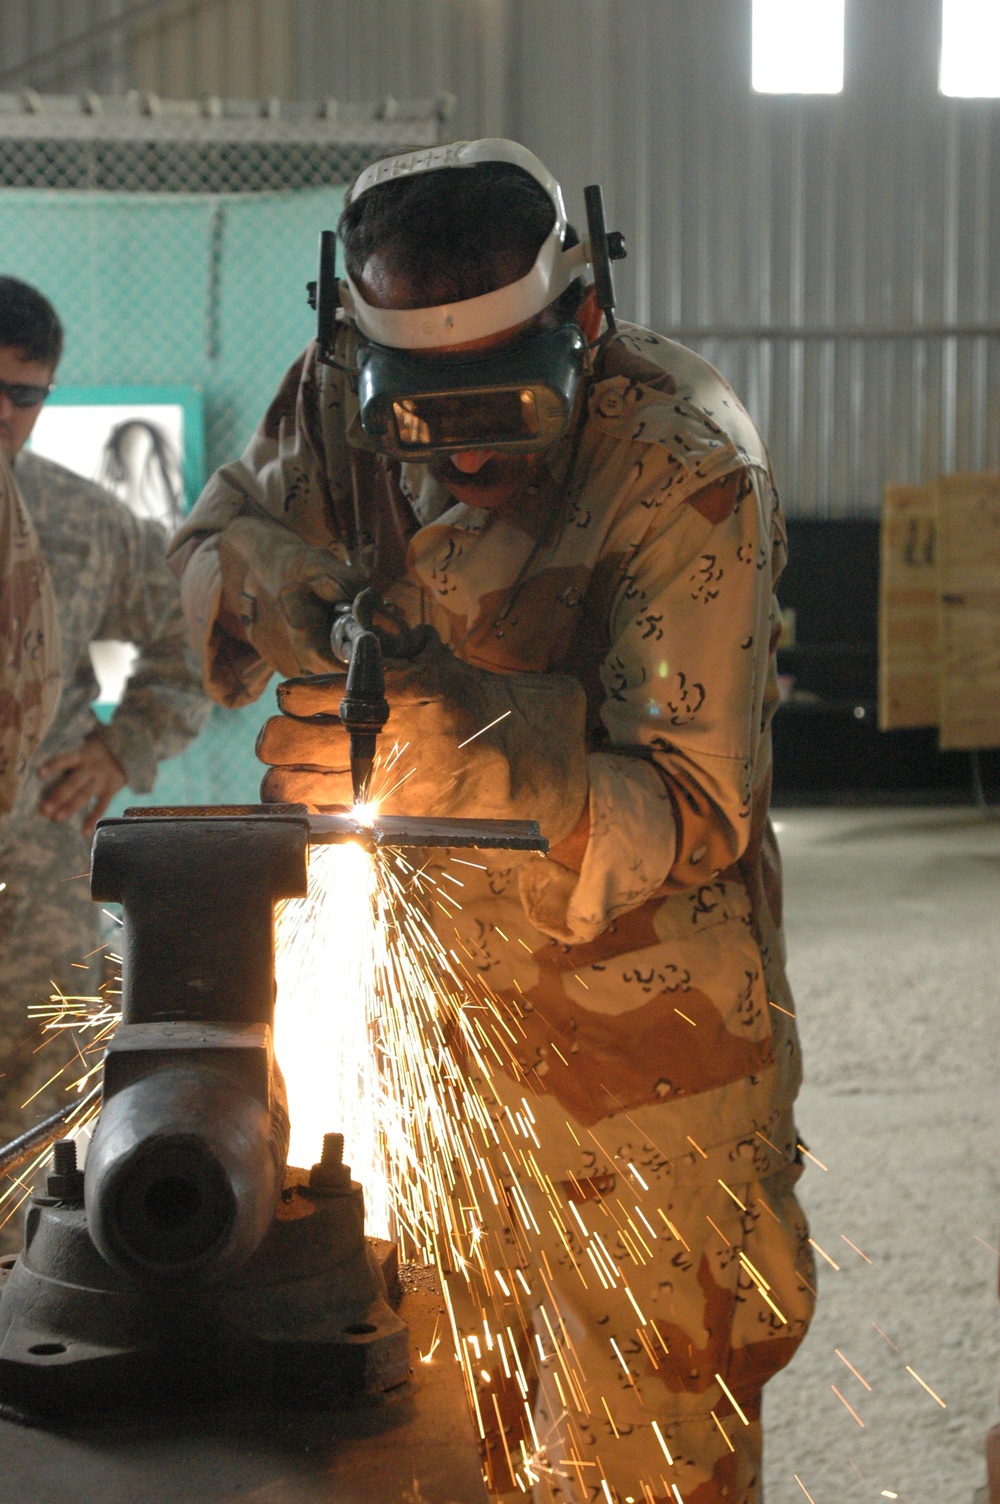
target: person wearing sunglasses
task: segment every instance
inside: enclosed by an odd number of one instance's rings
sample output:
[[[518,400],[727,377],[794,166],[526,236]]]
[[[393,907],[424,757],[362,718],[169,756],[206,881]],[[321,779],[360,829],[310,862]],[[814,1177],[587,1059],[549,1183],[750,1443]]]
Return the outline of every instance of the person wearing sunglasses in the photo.
[[[54,983],[70,994],[93,993],[101,977],[97,908],[91,903],[86,877],[93,826],[124,784],[139,792],[151,789],[159,760],[177,753],[196,734],[210,710],[186,639],[176,582],[164,563],[165,533],[155,524],[135,518],[123,502],[98,485],[30,451],[29,440],[52,384],[62,351],[63,329],[53,306],[38,290],[11,276],[0,276],[0,453],[12,472],[48,569],[62,644],[63,683],[54,717],[0,831],[0,1017],[0,1139],[5,1142],[65,1101],[64,1081],[44,1086],[72,1046],[50,1034],[45,1043],[27,1009],[49,999]],[[134,642],[140,653],[109,724],[100,724],[92,706],[100,693],[89,653],[90,643],[104,638]],[[17,1244],[21,1231],[13,1222],[0,1232],[0,1251]]]
[[[480,1356],[470,1370],[491,1489],[541,1501],[752,1503],[760,1497],[761,1388],[793,1355],[811,1318],[814,1275],[805,1222],[793,1191],[801,1167],[792,1111],[800,1068],[781,937],[779,857],[768,818],[771,716],[777,703],[775,581],[784,561],[784,527],[764,444],[733,391],[704,359],[643,327],[613,321],[606,264],[615,249],[589,189],[586,239],[569,226],[559,183],[517,142],[488,140],[430,147],[372,164],[349,189],[339,227],[344,271],[335,287],[323,256],[316,290],[318,339],[292,367],[244,455],[215,474],[171,548],[211,695],[233,705],[258,697],[274,669],[291,676],[259,741],[265,798],[341,808],[353,799],[330,633],[334,607],[368,584],[383,595],[388,719],[382,743],[400,748],[380,809],[407,816],[536,819],[548,855],[485,852],[463,867],[456,903],[434,921],[441,949],[490,990],[478,1058],[455,1056],[454,1070],[486,1106],[477,1149],[495,1192],[459,1190],[448,1237],[457,1249],[449,1284],[460,1337]],[[483,1313],[512,1334],[515,1356],[483,1336]]]

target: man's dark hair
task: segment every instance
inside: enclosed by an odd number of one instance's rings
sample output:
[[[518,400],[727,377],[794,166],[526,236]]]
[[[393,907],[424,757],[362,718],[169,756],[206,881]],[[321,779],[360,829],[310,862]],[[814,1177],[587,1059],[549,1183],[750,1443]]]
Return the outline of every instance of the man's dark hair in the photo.
[[[55,369],[63,350],[63,329],[59,318],[51,303],[36,289],[12,276],[0,276],[0,348],[15,348],[24,359],[35,361]]]
[[[389,180],[374,187],[344,209],[338,224],[347,271],[358,284],[369,256],[377,249],[384,255],[392,273],[411,284],[416,307],[472,299],[527,275],[555,221],[555,210],[549,195],[529,173],[509,163],[488,162],[465,168],[445,168]],[[554,305],[561,318],[571,318],[586,291],[577,278]],[[568,226],[563,243],[566,248],[578,242],[577,232]]]

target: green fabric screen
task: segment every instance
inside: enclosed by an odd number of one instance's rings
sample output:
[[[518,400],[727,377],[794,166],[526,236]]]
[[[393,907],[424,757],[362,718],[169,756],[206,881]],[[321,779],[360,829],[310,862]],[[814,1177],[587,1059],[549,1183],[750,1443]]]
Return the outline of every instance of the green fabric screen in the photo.
[[[65,325],[66,343],[58,380],[81,385],[195,386],[203,391],[208,472],[240,454],[285,370],[313,334],[314,316],[306,303],[305,283],[315,276],[318,231],[336,225],[345,190],[340,186],[283,193],[219,196],[15,189],[0,189],[0,273],[17,276],[38,287],[55,305]],[[248,802],[256,799],[261,769],[252,752],[257,729],[274,705],[269,691],[256,705],[235,712],[216,707],[203,733],[184,753],[163,765],[151,795],[122,794],[111,812],[132,804]]]

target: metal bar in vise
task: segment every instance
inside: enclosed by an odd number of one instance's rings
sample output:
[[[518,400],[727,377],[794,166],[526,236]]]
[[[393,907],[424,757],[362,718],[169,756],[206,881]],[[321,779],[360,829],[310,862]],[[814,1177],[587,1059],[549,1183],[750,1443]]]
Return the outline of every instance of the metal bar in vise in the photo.
[[[82,1113],[100,1098],[102,1088],[99,1081],[91,1090],[44,1119],[0,1148],[0,1174],[5,1174],[16,1168],[34,1154],[41,1153],[54,1141],[63,1136],[71,1118]]]
[[[228,806],[135,807],[126,809],[124,818],[165,818],[196,820],[237,816],[295,816],[308,823],[310,844],[336,844],[353,842],[367,849],[460,848],[497,849],[546,852],[549,844],[541,834],[537,822],[525,820],[457,819],[439,817],[379,816],[365,822],[349,812],[317,812],[302,804],[276,804]]]
[[[486,820],[414,817],[385,815],[363,822],[348,813],[320,814],[309,815],[310,844],[333,844],[352,841],[368,849],[385,848],[461,848],[498,849],[545,852],[549,847],[536,822],[523,820]]]

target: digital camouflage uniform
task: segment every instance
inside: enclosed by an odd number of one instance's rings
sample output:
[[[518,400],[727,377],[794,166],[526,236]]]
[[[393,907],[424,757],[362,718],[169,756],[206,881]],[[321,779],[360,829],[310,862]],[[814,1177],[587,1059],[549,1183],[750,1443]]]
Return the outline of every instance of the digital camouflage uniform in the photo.
[[[176,582],[164,562],[165,533],[156,523],[136,519],[124,504],[104,489],[43,458],[24,451],[15,462],[16,477],[48,564],[62,638],[63,686],[54,721],[33,763],[76,749],[89,734],[100,735],[120,763],[133,790],[144,792],[152,788],[158,761],[179,752],[198,731],[210,709],[185,632]],[[59,824],[36,812],[43,785],[30,771],[9,818],[0,827],[0,868],[8,887],[0,895],[0,993],[2,1012],[0,1047],[0,1142],[6,1140],[67,1101],[62,1081],[36,1094],[73,1049],[66,1035],[42,1035],[26,1010],[49,999],[55,984],[69,994],[93,994],[101,978],[99,911],[89,894],[89,845],[81,835],[82,812]],[[110,724],[100,725],[91,706],[100,691],[88,651],[89,642],[105,638],[135,642],[141,651]]]
[[[0,819],[11,810],[34,753],[51,722],[59,692],[60,647],[53,595],[40,544],[6,461],[0,456]]]
[[[421,469],[378,458],[365,448],[355,401],[338,370],[317,363],[313,346],[292,369],[242,459],[216,474],[172,547],[186,566],[181,587],[212,695],[229,704],[257,696],[268,679],[267,624],[254,619],[259,586],[244,536],[241,576],[218,536],[234,518],[256,519],[261,560],[279,535],[328,552],[345,579],[357,565],[415,622],[431,622],[458,656],[487,670],[574,674],[588,697],[590,836],[579,874],[540,856],[513,864],[500,853],[483,854],[486,872],[463,868],[462,912],[437,926],[444,946],[459,946],[517,1022],[517,1044],[496,1043],[518,1063],[479,1083],[511,1145],[502,1172],[512,1199],[486,1231],[499,1267],[522,1269],[540,1341],[534,1439],[547,1450],[535,1498],[603,1499],[602,1477],[621,1499],[681,1499],[687,1504],[760,1498],[760,1388],[793,1354],[811,1319],[813,1266],[793,1186],[799,1172],[792,1108],[801,1073],[783,952],[779,855],[768,818],[778,613],[773,591],[786,554],[784,528],[763,441],[723,378],[697,355],[648,331],[625,324],[600,354],[578,424],[543,456],[528,494],[503,514],[458,504]],[[496,1356],[484,1352],[483,1410],[494,1487],[504,1485],[504,1447],[517,1453],[519,1397]],[[226,634],[221,608],[241,613],[260,652]],[[353,334],[346,330],[337,354],[351,368]]]

